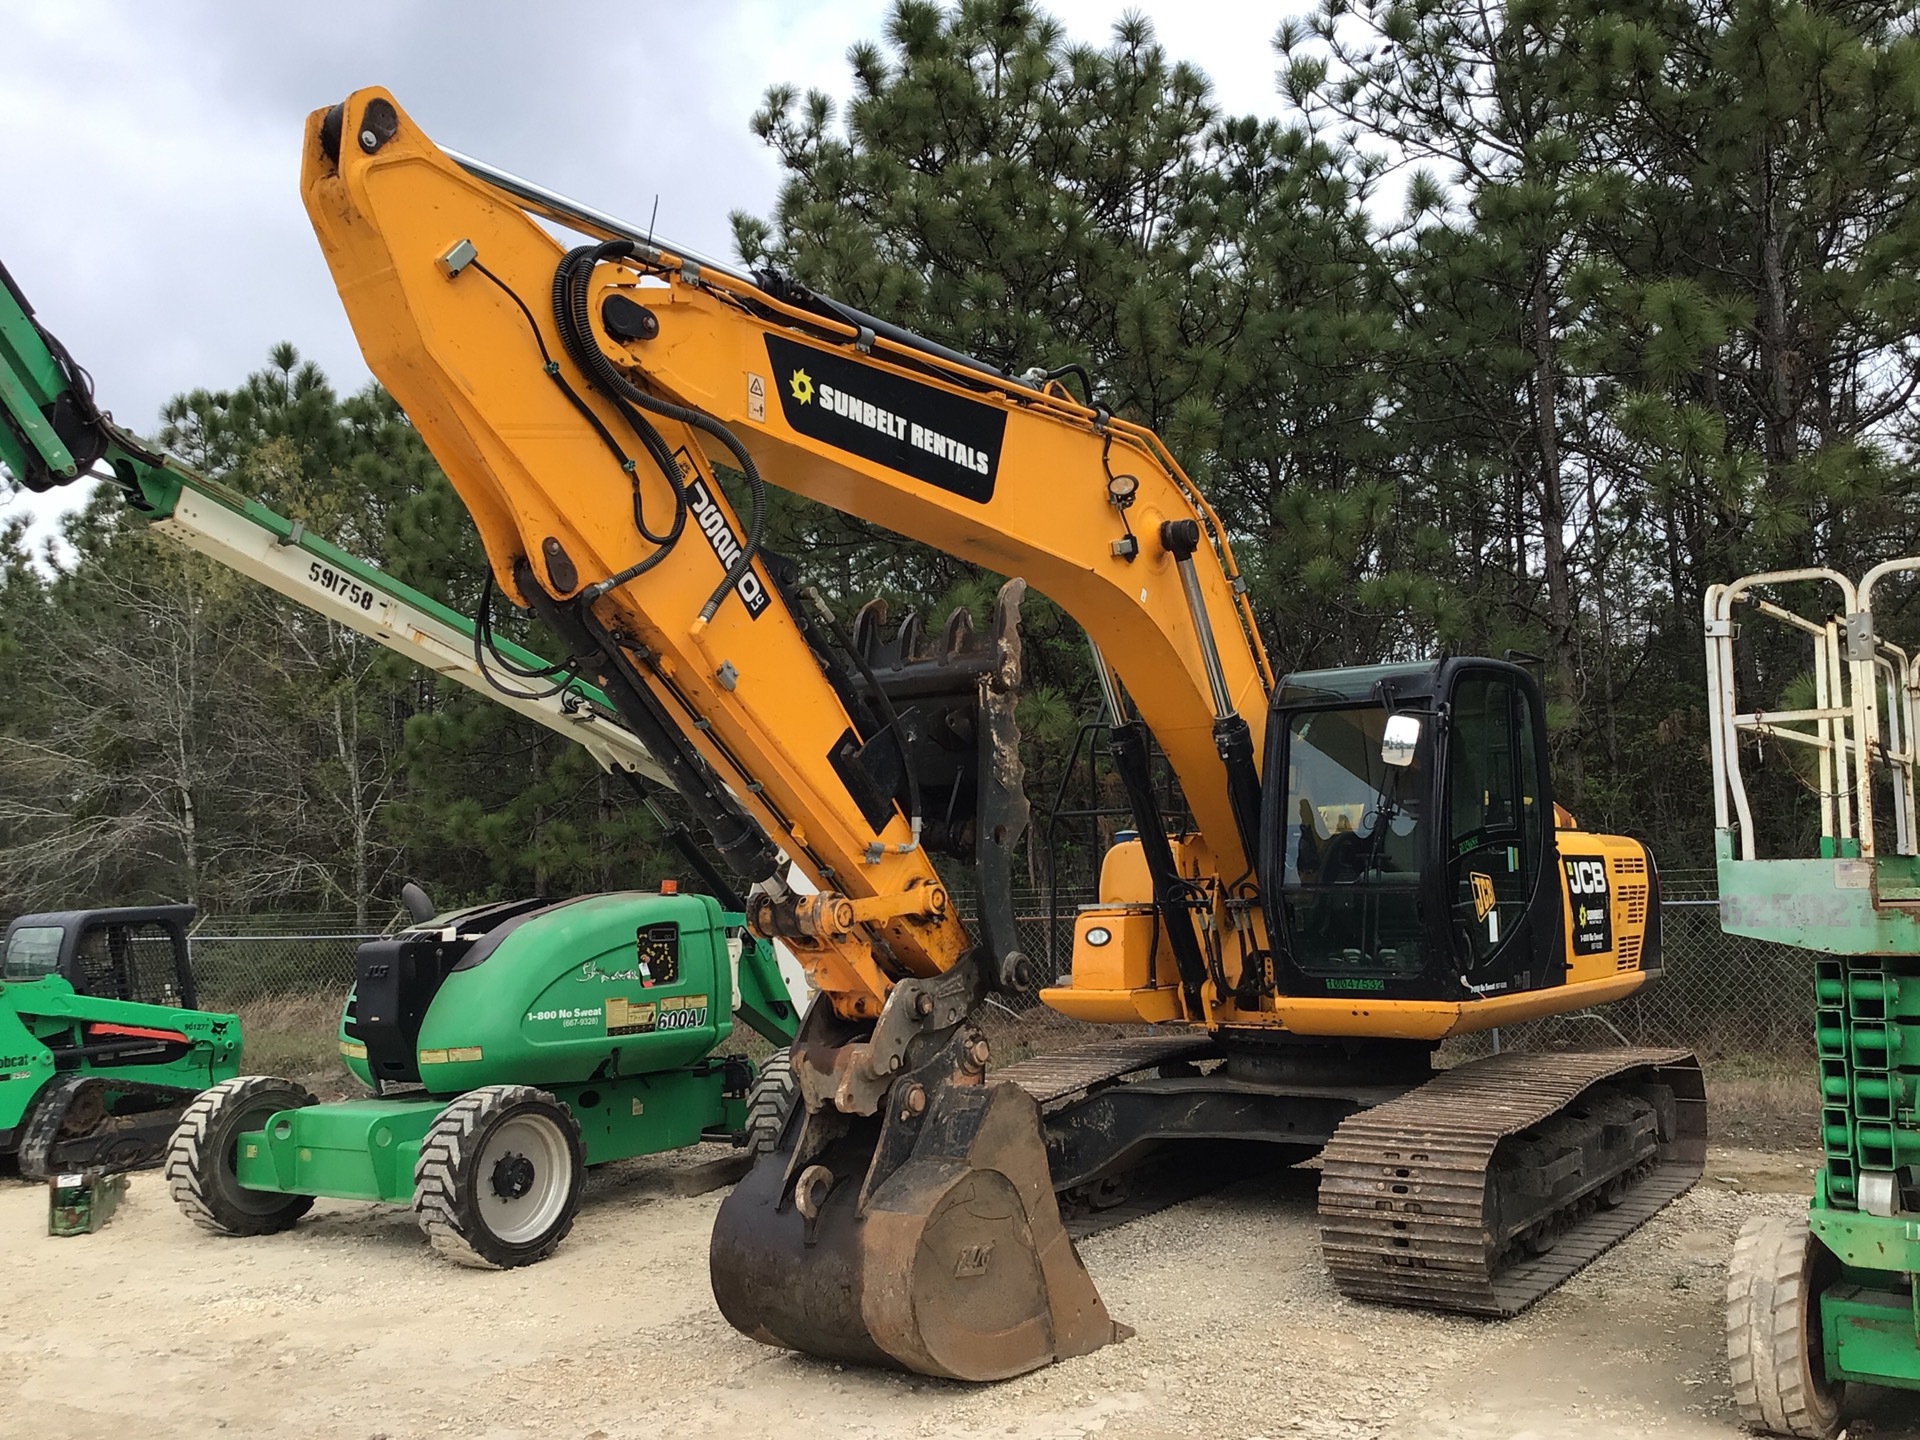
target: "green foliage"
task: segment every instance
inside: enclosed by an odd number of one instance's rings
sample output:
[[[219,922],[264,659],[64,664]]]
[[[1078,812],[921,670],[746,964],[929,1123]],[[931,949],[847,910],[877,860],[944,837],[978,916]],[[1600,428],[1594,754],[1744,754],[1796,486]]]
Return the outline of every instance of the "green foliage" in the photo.
[[[1670,854],[1707,855],[1706,785],[1673,786],[1672,754],[1702,754],[1699,604],[1707,583],[1775,565],[1827,563],[1848,571],[1911,549],[1920,332],[1920,52],[1913,4],[1532,0],[1497,8],[1465,0],[1334,0],[1277,30],[1287,122],[1222,114],[1204,79],[1165,54],[1139,16],[1122,18],[1101,47],[1076,42],[1034,5],[898,3],[879,42],[854,48],[847,98],[775,88],[752,123],[787,175],[771,217],[734,217],[741,253],[1009,369],[1084,362],[1108,404],[1161,430],[1228,523],[1278,668],[1507,647],[1544,655],[1560,787],[1588,820],[1645,833]],[[801,532],[842,577],[910,605],[961,583],[952,563],[836,517],[809,515]],[[1088,717],[1094,700],[1072,627],[1043,616],[1035,654],[1051,736],[1055,698]],[[1030,742],[1029,771],[1048,771],[1050,743]],[[1400,176],[1402,215],[1390,221],[1386,184]]]
[[[1510,648],[1544,656],[1559,786],[1588,822],[1640,833],[1681,864],[1709,854],[1699,613],[1706,585],[1760,569],[1819,564],[1850,573],[1915,550],[1920,359],[1920,3],[1828,0],[1333,0],[1276,32],[1285,120],[1231,115],[1134,13],[1088,44],[1023,0],[898,1],[877,38],[852,48],[844,96],[775,87],[750,123],[785,172],[771,215],[732,217],[741,256],[1014,372],[1085,365],[1101,403],[1159,430],[1227,523],[1276,669]],[[0,879],[15,902],[191,895],[222,906],[366,904],[412,874],[446,898],[640,884],[666,870],[652,830],[577,750],[153,539],[104,499],[75,519],[56,561],[26,556],[18,527],[0,534],[0,671],[12,697],[0,766]],[[375,388],[344,398],[286,345],[235,390],[184,394],[166,409],[166,444],[451,605],[474,607],[482,555],[465,512],[392,400]],[[999,577],[774,489],[768,535],[845,621],[875,595],[934,630],[957,608],[985,624]],[[1025,607],[1029,689],[1019,709],[1037,833],[1095,693],[1079,628],[1037,594]],[[1806,776],[1784,759],[1755,777],[1755,804],[1784,815],[1804,799]],[[1906,591],[1887,589],[1875,620],[1912,651],[1920,634]],[[1742,683],[1780,691],[1805,662],[1762,650]],[[553,648],[509,615],[504,632]]]

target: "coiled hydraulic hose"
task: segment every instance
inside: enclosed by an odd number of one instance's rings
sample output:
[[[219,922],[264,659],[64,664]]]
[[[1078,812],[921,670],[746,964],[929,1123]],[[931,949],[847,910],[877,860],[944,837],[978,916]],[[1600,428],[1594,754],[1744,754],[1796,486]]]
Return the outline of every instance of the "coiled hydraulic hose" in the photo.
[[[728,427],[700,411],[651,396],[636,387],[611,364],[592,335],[587,294],[594,267],[604,260],[626,258],[636,251],[633,241],[615,240],[571,250],[561,261],[554,276],[553,307],[557,329],[566,352],[596,386],[618,403],[644,441],[651,434],[650,452],[679,491],[678,467],[655,431],[630,406],[697,428],[714,437],[731,453],[748,482],[752,506],[744,545],[699,613],[699,624],[710,621],[727,595],[748,571],[761,546],[765,521],[765,484],[754,461]],[[632,578],[633,572],[621,572],[589,588],[585,595],[594,599]]]

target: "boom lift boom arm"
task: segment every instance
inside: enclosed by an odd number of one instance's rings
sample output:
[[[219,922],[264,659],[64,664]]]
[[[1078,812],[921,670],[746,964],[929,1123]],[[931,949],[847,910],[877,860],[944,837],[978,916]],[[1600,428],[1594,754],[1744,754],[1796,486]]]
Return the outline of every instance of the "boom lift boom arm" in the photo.
[[[475,656],[475,622],[266,506],[197,471],[112,421],[96,404],[83,377],[58,341],[35,321],[32,307],[5,268],[0,265],[0,464],[36,492],[111,475],[130,507],[147,518],[155,532],[236,570],[297,603],[582,744],[602,767],[665,785],[666,776],[602,694],[578,678],[550,696],[531,685],[502,688],[489,682]],[[494,643],[501,658],[525,671],[550,668],[537,655],[501,638]]]

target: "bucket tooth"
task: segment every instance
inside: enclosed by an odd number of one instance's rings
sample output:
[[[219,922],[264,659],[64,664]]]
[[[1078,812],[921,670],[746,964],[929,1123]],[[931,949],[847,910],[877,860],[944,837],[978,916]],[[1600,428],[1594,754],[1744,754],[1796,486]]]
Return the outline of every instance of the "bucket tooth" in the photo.
[[[910,1117],[892,1107],[827,1146],[787,1185],[790,1149],[766,1154],[721,1206],[709,1261],[716,1300],[730,1324],[755,1339],[831,1359],[893,1366],[924,1374],[968,1381],[999,1381],[1100,1347],[1132,1333],[1112,1320],[1063,1226],[1051,1184],[1037,1104],[1017,1086],[997,1084],[947,1084],[934,1091],[924,1115]],[[878,1183],[867,1184],[873,1159],[893,1149],[880,1130],[908,1124],[916,1129],[909,1156]]]

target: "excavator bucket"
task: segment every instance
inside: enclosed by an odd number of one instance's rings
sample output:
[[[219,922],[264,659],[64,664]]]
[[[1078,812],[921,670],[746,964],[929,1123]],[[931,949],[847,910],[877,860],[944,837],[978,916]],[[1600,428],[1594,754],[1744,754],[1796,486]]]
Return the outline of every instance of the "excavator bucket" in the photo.
[[[1036,1102],[1015,1085],[974,1083],[941,1086],[924,1113],[901,1122],[906,1107],[893,1108],[877,1128],[913,1125],[910,1157],[869,1190],[870,1171],[890,1149],[870,1118],[835,1141],[787,1185],[801,1114],[788,1126],[787,1144],[760,1161],[723,1205],[712,1238],[711,1271],[716,1298],[729,1323],[758,1340],[837,1360],[896,1367],[969,1382],[999,1380],[1099,1348],[1130,1333],[1111,1319],[1063,1226],[1050,1180]]]
[[[990,990],[1012,991],[1031,985],[1031,966],[1019,951],[1011,910],[1011,856],[1028,819],[1013,713],[1020,671],[1018,612],[1025,585],[1016,578],[1002,587],[988,633],[976,634],[961,611],[933,641],[910,615],[891,638],[882,637],[883,606],[863,610],[853,634],[868,680],[884,690],[911,744],[933,847],[974,859],[979,885],[976,943],[961,963],[941,975],[895,983],[876,1024],[845,1021],[824,1004],[811,1007],[793,1049],[794,1070],[803,1097],[781,1137],[721,1206],[713,1234],[710,1267],[715,1297],[730,1323],[755,1339],[821,1356],[976,1382],[1003,1379],[1098,1348],[1128,1333],[1111,1319],[1060,1221],[1037,1104],[1018,1086],[986,1081],[987,1041],[967,1020]]]

